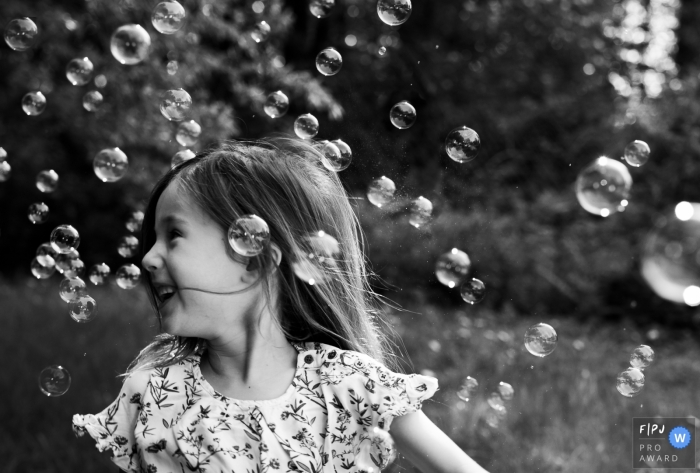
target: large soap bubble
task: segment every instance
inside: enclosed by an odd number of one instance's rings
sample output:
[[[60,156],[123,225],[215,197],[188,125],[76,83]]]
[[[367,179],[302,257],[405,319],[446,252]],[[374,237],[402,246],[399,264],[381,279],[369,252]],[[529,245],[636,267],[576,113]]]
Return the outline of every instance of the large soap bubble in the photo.
[[[395,26],[400,25],[407,21],[412,11],[412,7],[411,0],[379,0],[377,4],[377,13],[382,22],[391,26]]]
[[[647,367],[653,362],[655,354],[652,348],[647,345],[639,345],[633,352],[630,358],[630,365],[634,368],[642,370]]]
[[[277,118],[281,117],[287,113],[289,106],[289,99],[282,91],[276,91],[269,94],[266,101],[264,105],[264,110],[267,115],[272,118]]]
[[[198,141],[202,130],[200,125],[194,120],[191,120],[180,123],[177,129],[176,136],[176,140],[180,145],[188,147],[195,145]]]
[[[464,251],[454,248],[439,257],[436,262],[435,273],[440,283],[452,288],[461,284],[466,278],[471,268],[471,261],[468,255]]]
[[[546,323],[538,323],[528,328],[524,336],[524,341],[526,349],[532,354],[538,357],[543,357],[552,353],[556,347],[558,336],[554,328]]]
[[[319,131],[319,123],[315,116],[311,114],[307,113],[299,116],[295,121],[294,126],[294,130],[296,134],[299,138],[306,139],[310,139],[317,135]]]
[[[192,105],[192,99],[188,92],[181,88],[177,89],[169,90],[163,95],[160,106],[160,110],[163,116],[169,120],[174,121],[180,121],[186,118]]]
[[[432,202],[423,196],[420,196],[411,202],[410,210],[409,223],[414,227],[418,228],[430,222],[432,216],[433,208]]]
[[[396,189],[395,183],[389,178],[385,176],[381,176],[381,177],[372,181],[369,186],[367,194],[368,200],[375,206],[380,208],[394,200],[394,196]]]
[[[144,28],[137,24],[130,24],[119,27],[112,36],[110,47],[112,53],[116,60],[122,64],[129,65],[137,64],[143,61],[148,55],[151,42],[150,36]]]
[[[99,263],[92,266],[88,274],[88,278],[91,283],[95,285],[104,285],[111,273],[111,269],[107,264],[103,263]]]
[[[94,68],[93,63],[86,57],[84,58],[77,58],[70,61],[66,68],[66,76],[70,83],[76,86],[81,86],[86,84],[90,81]]]
[[[32,261],[30,265],[30,269],[33,275],[38,279],[46,279],[53,275],[56,270],[55,261],[52,257],[48,255],[42,256],[36,256]]]
[[[28,211],[28,217],[30,221],[34,224],[40,224],[45,222],[48,217],[49,208],[46,204],[42,202],[30,204]]]
[[[138,248],[139,242],[138,238],[133,235],[128,235],[121,238],[118,244],[117,250],[120,255],[125,258],[130,258],[134,256],[138,252]]]
[[[301,248],[292,264],[293,271],[298,278],[308,285],[322,284],[326,282],[339,270],[337,261],[340,257],[340,246],[337,240],[332,236],[321,230],[302,239],[300,243]]]
[[[643,165],[648,161],[650,154],[650,147],[645,141],[635,140],[627,145],[624,151],[624,159],[630,166],[639,167]]]
[[[93,169],[98,178],[104,182],[113,182],[117,181],[123,177],[127,171],[128,165],[128,159],[125,153],[116,147],[101,150],[95,157],[93,161]]]
[[[473,160],[478,154],[480,147],[480,139],[478,134],[472,129],[464,126],[453,129],[448,135],[445,142],[445,149],[449,157],[453,160],[459,163],[463,163]]]
[[[393,106],[390,111],[390,121],[396,128],[403,129],[408,129],[414,124],[417,116],[415,108],[407,101],[401,101]]]
[[[228,233],[228,241],[234,251],[242,256],[251,257],[256,256],[263,252],[270,239],[270,232],[267,223],[261,218],[254,214],[250,214],[239,217],[229,228]]]
[[[24,95],[22,99],[22,106],[23,110],[27,115],[32,116],[36,116],[41,114],[45,109],[47,101],[46,98],[41,91],[33,91]]]
[[[323,18],[327,17],[330,13],[332,9],[335,4],[335,0],[311,0],[309,3],[309,9],[312,15],[318,18]]]
[[[617,378],[616,387],[619,393],[626,397],[632,397],[638,394],[644,386],[645,380],[644,374],[638,368],[628,368],[628,369],[620,373]]]
[[[463,381],[461,387],[457,392],[457,396],[461,399],[466,402],[473,397],[478,387],[478,381],[470,376],[467,376]]]
[[[626,166],[620,162],[603,156],[597,159],[579,173],[576,183],[576,195],[581,206],[590,213],[606,217],[616,212],[623,211],[628,204],[628,200],[632,184],[632,178]]]
[[[159,32],[163,34],[173,34],[182,28],[186,14],[184,7],[179,2],[172,0],[159,3],[153,10],[151,18],[154,28]]]
[[[80,243],[80,237],[78,232],[72,225],[60,225],[53,230],[50,236],[50,241],[51,245],[56,252],[60,254],[67,254],[76,250]]]
[[[123,289],[128,290],[132,289],[136,287],[140,281],[141,276],[141,272],[139,268],[133,264],[129,264],[121,267],[117,270],[116,277],[116,281],[118,286]]]
[[[77,323],[87,323],[94,319],[97,313],[97,303],[90,295],[84,295],[69,303],[69,314]]]
[[[87,288],[85,282],[81,278],[77,277],[78,278],[64,278],[59,285],[59,296],[66,302],[71,302],[87,294]]]
[[[341,69],[343,62],[341,54],[334,48],[330,47],[324,49],[320,52],[318,54],[316,58],[316,67],[319,72],[326,76],[331,76],[337,74]]]
[[[30,19],[25,17],[12,20],[8,24],[5,29],[4,36],[6,42],[10,48],[16,51],[23,51],[29,49],[34,43],[37,37],[38,31],[37,25]]]
[[[472,305],[479,302],[483,300],[486,290],[485,284],[481,280],[474,278],[464,281],[460,287],[460,294],[463,300],[468,303]]]
[[[71,384],[71,377],[68,370],[59,365],[52,365],[45,368],[40,372],[38,381],[41,392],[47,396],[52,397],[61,396],[67,392]]]
[[[641,263],[641,274],[647,283],[658,296],[673,302],[694,306],[699,304],[692,295],[700,285],[700,203],[684,202],[677,204],[673,213],[658,219],[655,225],[646,238],[642,252]]]

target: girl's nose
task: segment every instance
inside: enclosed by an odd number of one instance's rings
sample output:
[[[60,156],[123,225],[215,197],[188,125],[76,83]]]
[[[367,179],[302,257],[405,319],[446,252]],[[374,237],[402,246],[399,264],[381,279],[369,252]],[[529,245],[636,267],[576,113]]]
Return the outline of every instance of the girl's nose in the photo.
[[[142,261],[142,267],[148,271],[152,273],[152,272],[157,271],[160,266],[160,259],[157,255],[155,251],[156,245],[153,245],[143,258]]]

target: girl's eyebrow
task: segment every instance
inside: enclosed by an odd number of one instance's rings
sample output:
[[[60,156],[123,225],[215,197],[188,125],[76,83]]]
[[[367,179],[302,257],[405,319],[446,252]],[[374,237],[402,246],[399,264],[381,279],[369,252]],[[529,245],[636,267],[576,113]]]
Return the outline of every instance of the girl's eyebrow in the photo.
[[[160,220],[161,225],[173,224],[177,224],[186,225],[187,221],[184,219],[176,215],[170,214]]]

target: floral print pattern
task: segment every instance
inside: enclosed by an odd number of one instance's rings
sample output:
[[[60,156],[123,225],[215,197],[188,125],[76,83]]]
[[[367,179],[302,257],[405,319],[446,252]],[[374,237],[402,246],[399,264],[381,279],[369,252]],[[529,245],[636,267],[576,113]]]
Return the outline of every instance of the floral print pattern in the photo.
[[[432,397],[438,388],[437,379],[423,375],[394,373],[366,355],[320,343],[310,342],[303,345],[293,344],[299,352],[295,377],[285,394],[277,399],[257,401],[231,399],[218,393],[203,377],[199,368],[202,350],[180,362],[167,367],[137,372],[126,378],[117,399],[99,414],[73,415],[73,432],[79,437],[87,433],[95,440],[98,451],[110,450],[112,461],[124,471],[142,473],[226,472],[247,473],[356,473],[359,458],[376,463],[369,451],[371,443],[369,432],[375,425],[388,431],[393,418],[420,410],[423,401]]]

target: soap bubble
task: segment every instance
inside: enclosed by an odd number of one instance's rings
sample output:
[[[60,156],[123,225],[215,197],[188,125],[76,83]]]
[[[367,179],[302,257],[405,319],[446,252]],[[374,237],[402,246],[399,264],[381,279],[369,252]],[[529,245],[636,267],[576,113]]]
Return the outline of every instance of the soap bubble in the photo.
[[[82,102],[84,109],[90,112],[94,112],[98,110],[100,106],[103,102],[103,98],[102,94],[98,91],[89,91],[83,96],[83,100]]]
[[[179,89],[169,90],[163,96],[160,106],[160,110],[163,116],[169,120],[174,121],[180,121],[186,118],[192,105],[192,98],[184,89],[180,88]]]
[[[197,155],[189,149],[185,149],[176,153],[171,159],[171,168],[176,166],[179,164],[195,157]]]
[[[8,180],[11,174],[11,165],[6,161],[2,161],[4,162],[0,162],[0,182],[4,182]]]
[[[480,147],[480,139],[478,134],[473,130],[465,126],[453,129],[448,135],[445,142],[445,149],[449,157],[453,160],[459,163],[464,163],[473,160],[478,154]]]
[[[122,178],[126,173],[128,166],[128,158],[118,147],[101,150],[95,157],[93,161],[93,168],[96,175],[102,182],[115,182]]]
[[[467,376],[463,381],[461,387],[457,392],[457,396],[465,402],[474,396],[478,387],[478,383],[476,379],[472,378],[471,376]]]
[[[45,97],[41,91],[37,91],[26,93],[22,99],[22,107],[25,113],[30,116],[36,116],[41,114],[45,109],[47,101]]]
[[[415,123],[416,117],[416,110],[408,101],[401,101],[393,106],[390,111],[390,121],[396,128],[403,129],[408,129]]]
[[[183,146],[188,147],[195,145],[198,141],[201,133],[201,126],[197,122],[193,120],[189,120],[181,123],[177,129],[176,135],[176,139],[179,144]]]
[[[394,440],[393,439],[389,432],[377,426],[368,429],[368,435],[370,442],[370,457],[378,464],[377,467],[379,470],[383,470],[389,466],[396,459],[397,453]]]
[[[266,101],[264,105],[264,110],[267,115],[272,118],[278,118],[283,116],[287,113],[289,106],[289,99],[282,91],[276,91],[269,94]]]
[[[377,4],[377,12],[381,21],[388,25],[393,26],[401,25],[408,19],[412,11],[411,0],[379,0]]]
[[[97,303],[90,295],[84,295],[69,303],[69,314],[77,323],[87,323],[94,319],[97,313]]]
[[[310,139],[317,135],[319,130],[319,123],[315,116],[311,114],[307,113],[299,116],[295,121],[294,126],[294,130],[297,136],[302,139]]]
[[[63,274],[66,270],[70,270],[73,260],[79,259],[79,252],[75,250],[64,253],[58,253],[57,251],[57,256],[54,257],[56,264],[56,268],[59,272]]]
[[[497,389],[500,396],[504,401],[511,401],[514,395],[514,390],[512,386],[508,383],[503,382],[499,382],[498,388]]]
[[[128,235],[121,238],[119,242],[117,251],[122,257],[127,258],[133,257],[138,251],[139,242],[138,238],[132,235]]]
[[[309,9],[312,15],[318,18],[323,18],[327,17],[330,13],[335,4],[335,0],[311,0],[309,4]]]
[[[71,302],[87,294],[87,290],[85,282],[79,278],[64,278],[59,287],[59,296],[66,302]]]
[[[409,222],[413,227],[419,228],[429,222],[432,216],[433,206],[431,201],[422,196],[420,196],[411,202],[410,211]]]
[[[251,257],[256,256],[263,252],[270,239],[270,234],[268,225],[264,220],[256,215],[251,214],[240,217],[228,228],[228,241],[234,251],[242,256]]]
[[[352,160],[352,151],[348,144],[339,139],[337,139],[330,142],[337,147],[340,152],[340,159],[335,162],[334,169],[336,171],[341,171],[347,168],[350,164]]]
[[[345,169],[349,166],[352,159],[352,153],[350,147],[340,140],[335,140],[331,142],[325,142],[321,150],[323,156],[321,160],[323,165],[330,171],[335,172],[339,172]]]
[[[304,238],[300,243],[301,248],[292,264],[293,271],[297,277],[307,284],[312,285],[325,283],[329,276],[338,271],[338,267],[336,262],[340,256],[340,247],[338,241],[332,236],[323,231],[319,231]]]
[[[36,186],[41,192],[46,193],[50,193],[56,190],[58,183],[59,177],[57,173],[53,170],[45,170],[38,173],[36,180]]]
[[[110,48],[112,53],[116,60],[122,64],[129,65],[137,64],[144,60],[148,55],[151,42],[150,36],[144,28],[137,24],[129,24],[119,27],[112,36]]]
[[[529,327],[525,333],[524,338],[525,346],[530,353],[538,357],[543,357],[552,353],[556,347],[556,345],[558,338],[556,331],[549,325],[544,323],[540,323]]]
[[[498,392],[492,392],[487,399],[487,403],[488,403],[490,407],[496,411],[505,412],[506,408],[504,400]]]
[[[436,262],[435,271],[436,276],[441,283],[452,288],[462,283],[469,273],[471,266],[471,261],[467,254],[463,251],[454,248],[450,251],[445,253],[438,258]]]
[[[86,84],[90,81],[94,67],[92,62],[86,57],[84,58],[77,58],[70,61],[66,68],[66,77],[73,86],[81,86]]]
[[[76,250],[80,242],[80,237],[78,231],[70,225],[60,225],[51,232],[50,239],[51,244],[55,251],[60,254],[69,253],[72,251]]]
[[[700,203],[692,203],[683,201],[677,204],[675,211],[658,219],[654,227],[647,236],[643,247],[641,261],[641,274],[648,284],[657,295],[667,300],[681,304],[695,301],[689,300],[688,296],[692,295],[693,288],[700,286]]]
[[[639,167],[643,165],[648,161],[650,154],[650,149],[648,144],[643,141],[635,140],[627,145],[625,148],[623,157],[628,164],[635,167]]]
[[[385,55],[387,50],[386,47],[383,46],[379,48],[378,53],[380,56],[384,56]]]
[[[5,161],[7,157],[7,152],[3,149],[5,148],[0,147],[0,163]]]
[[[174,75],[177,73],[179,66],[177,61],[173,60],[174,61],[169,61],[166,66],[166,69],[169,75]]]
[[[116,277],[116,281],[118,286],[123,289],[128,290],[132,289],[136,287],[140,281],[141,276],[141,272],[139,268],[133,264],[129,264],[121,267],[117,270]]]
[[[316,58],[316,67],[319,72],[326,76],[331,76],[337,74],[341,69],[343,62],[341,54],[334,48],[328,47],[319,52]]]
[[[617,378],[616,387],[619,393],[627,397],[632,397],[639,393],[643,387],[645,382],[645,377],[641,370],[634,368],[629,368],[619,374]]]
[[[29,49],[34,43],[37,37],[38,31],[37,25],[30,19],[25,17],[12,20],[6,25],[4,36],[6,42],[10,48],[16,51],[23,51]]]
[[[88,274],[88,278],[91,283],[95,285],[103,285],[107,282],[107,278],[111,275],[111,270],[109,266],[104,263],[100,263],[92,266]]]
[[[49,256],[54,259],[59,255],[48,241],[40,245],[37,249],[36,256],[41,257],[45,256]]]
[[[632,183],[632,178],[626,166],[620,162],[603,156],[599,158],[579,173],[576,182],[576,195],[581,206],[588,212],[605,217],[613,213],[624,210],[627,205]]]
[[[126,223],[126,228],[131,232],[137,232],[141,230],[144,217],[144,213],[141,211],[134,211],[129,218]]]
[[[270,25],[264,21],[259,21],[254,27],[250,34],[251,38],[257,43],[260,43],[265,41],[269,35],[271,31]]]
[[[41,392],[47,396],[52,397],[61,396],[67,392],[71,383],[71,377],[68,370],[59,365],[52,365],[45,368],[40,372],[38,380]]]
[[[384,176],[372,181],[369,186],[367,196],[370,203],[380,208],[394,200],[394,194],[396,190],[396,187],[393,181],[385,176]]]
[[[96,86],[100,88],[104,88],[107,84],[107,78],[102,74],[95,76],[94,82]]]
[[[157,31],[163,34],[173,34],[182,28],[186,14],[184,7],[179,2],[172,0],[159,3],[154,9],[152,13],[151,20],[154,27]]]
[[[464,281],[460,287],[460,295],[464,301],[470,304],[474,304],[479,302],[484,299],[486,288],[484,284],[481,280],[474,278],[470,280]]]
[[[32,261],[30,267],[32,274],[38,279],[46,279],[53,275],[56,270],[55,262],[53,258],[48,255],[34,257]]]
[[[634,368],[642,370],[647,367],[654,359],[654,352],[652,348],[646,345],[641,345],[633,350],[630,360],[630,365]]]
[[[63,275],[67,278],[82,278],[85,272],[85,265],[83,261],[79,258],[73,258],[68,260],[68,267],[63,271]]]
[[[28,217],[30,221],[34,224],[40,224],[45,222],[48,216],[49,211],[49,207],[43,202],[34,203],[29,206],[28,213]]]

